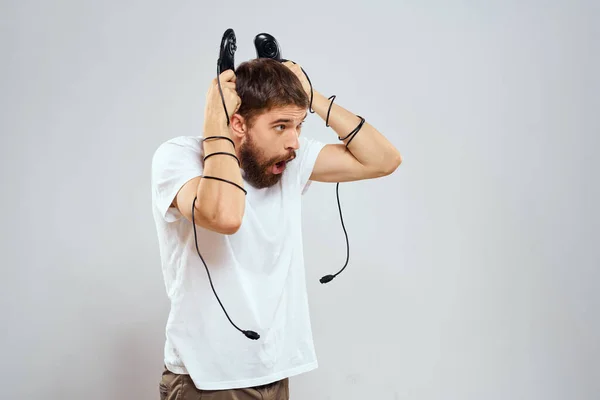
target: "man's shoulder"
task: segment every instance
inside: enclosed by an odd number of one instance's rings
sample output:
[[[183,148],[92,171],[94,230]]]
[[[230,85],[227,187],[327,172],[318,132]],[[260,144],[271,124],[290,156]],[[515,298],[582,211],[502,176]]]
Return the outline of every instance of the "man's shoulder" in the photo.
[[[166,149],[181,148],[186,148],[192,150],[200,151],[202,148],[201,144],[202,140],[202,136],[177,136],[166,140],[159,144],[155,151],[157,153]]]
[[[198,136],[177,136],[164,141],[158,145],[153,154],[152,159],[152,163],[155,164],[164,162],[173,158],[178,158],[185,157],[185,155],[190,155],[195,158],[202,153],[203,146],[201,145],[202,141],[202,137]]]

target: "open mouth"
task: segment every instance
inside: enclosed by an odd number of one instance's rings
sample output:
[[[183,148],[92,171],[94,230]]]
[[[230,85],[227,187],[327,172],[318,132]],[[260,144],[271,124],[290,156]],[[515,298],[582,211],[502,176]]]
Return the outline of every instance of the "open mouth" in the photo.
[[[275,163],[272,168],[272,172],[275,174],[282,174],[285,169],[288,163],[294,159],[295,157],[296,156],[292,156],[292,157],[286,160]]]

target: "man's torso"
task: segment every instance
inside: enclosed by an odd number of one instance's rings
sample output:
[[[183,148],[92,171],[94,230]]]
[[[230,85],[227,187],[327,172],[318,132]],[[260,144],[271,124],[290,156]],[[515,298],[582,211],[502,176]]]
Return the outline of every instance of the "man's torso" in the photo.
[[[192,224],[175,209],[167,206],[181,184],[187,180],[202,173],[201,159],[202,155],[200,138],[180,136],[160,146],[153,162],[153,206],[166,289],[172,304],[166,328],[165,363],[169,371],[190,375],[199,389],[227,389],[261,385],[314,369],[317,365],[308,313],[301,229],[301,195],[308,183],[308,176],[321,144],[307,141],[278,184],[267,189],[255,189],[248,184],[244,217],[240,228],[234,235],[223,235],[197,227],[198,249],[207,266],[215,290],[232,321],[241,329],[255,330],[262,337],[251,341],[231,325],[213,292],[206,269],[196,250]]]

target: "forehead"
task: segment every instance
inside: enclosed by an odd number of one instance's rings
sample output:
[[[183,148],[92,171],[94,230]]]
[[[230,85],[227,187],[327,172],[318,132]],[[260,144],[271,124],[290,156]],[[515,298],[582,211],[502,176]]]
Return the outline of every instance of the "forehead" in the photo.
[[[307,109],[297,106],[291,105],[289,106],[277,107],[266,112],[259,117],[267,123],[269,123],[277,121],[300,122],[306,117],[307,113]]]

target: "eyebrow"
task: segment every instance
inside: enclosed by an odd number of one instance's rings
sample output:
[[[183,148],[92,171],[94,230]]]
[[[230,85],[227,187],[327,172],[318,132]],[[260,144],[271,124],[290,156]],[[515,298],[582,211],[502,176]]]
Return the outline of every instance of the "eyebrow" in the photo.
[[[271,123],[271,124],[288,123],[293,122],[293,120],[288,118],[281,118],[276,120],[272,122]],[[305,113],[305,114],[302,120],[303,121],[305,120],[308,114],[309,113]]]

